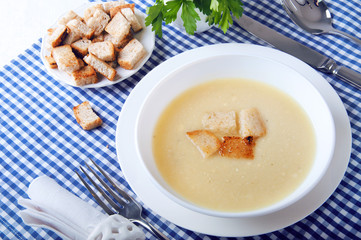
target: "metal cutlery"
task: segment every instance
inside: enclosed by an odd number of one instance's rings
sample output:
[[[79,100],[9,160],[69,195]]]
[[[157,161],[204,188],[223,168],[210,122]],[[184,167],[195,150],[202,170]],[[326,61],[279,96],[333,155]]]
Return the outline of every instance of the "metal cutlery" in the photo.
[[[332,22],[332,17],[331,13],[329,9],[324,1],[304,0],[282,0],[283,6],[285,10],[292,20],[296,24],[303,29],[308,32],[317,35],[326,33],[340,35],[344,36],[350,39],[359,44],[361,44],[361,40],[349,34],[334,28]]]
[[[131,196],[127,194],[124,190],[120,189],[117,185],[102,168],[98,165],[91,159],[92,163],[107,180],[111,184],[111,188],[86,162],[85,164],[89,170],[95,177],[100,183],[100,185],[94,181],[83,167],[79,167],[99,193],[103,196],[104,200],[101,199],[101,198],[85,180],[77,171],[76,173],[82,182],[92,195],[98,203],[108,215],[119,214],[129,219],[132,223],[137,223],[144,227],[151,232],[161,240],[169,240],[167,237],[142,217],[142,209],[141,205],[134,200]],[[112,197],[117,201],[113,201],[111,197]]]
[[[278,49],[289,54],[294,56],[320,71],[337,76],[342,80],[350,84],[361,88],[361,74],[351,69],[344,66],[339,66],[334,60],[292,39],[287,37],[268,27],[247,16],[243,14],[240,18],[233,20],[241,27],[255,36],[262,39]]]

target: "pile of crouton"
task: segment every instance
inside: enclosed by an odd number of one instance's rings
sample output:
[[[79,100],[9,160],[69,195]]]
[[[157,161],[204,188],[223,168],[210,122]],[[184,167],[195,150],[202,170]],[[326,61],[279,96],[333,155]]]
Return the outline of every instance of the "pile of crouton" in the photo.
[[[203,158],[207,158],[217,152],[221,157],[254,159],[254,148],[256,139],[265,135],[266,133],[266,126],[260,114],[256,108],[242,109],[238,114],[238,119],[235,111],[225,112],[213,112],[205,114],[202,120],[203,129],[196,130],[186,133],[187,137],[200,152]],[[223,135],[222,142],[217,136]]]
[[[110,81],[114,81],[117,73],[116,68],[119,67],[129,70],[134,69],[138,63],[145,57],[147,53],[141,42],[134,38],[134,34],[142,30],[142,25],[134,12],[135,4],[128,4],[123,0],[116,1],[93,5],[85,10],[83,18],[71,10],[58,20],[57,27],[49,29],[47,41],[50,48],[51,54],[45,57],[50,68],[56,68],[69,74],[72,78],[75,85],[80,86],[97,83],[99,81],[97,73],[101,74]]]

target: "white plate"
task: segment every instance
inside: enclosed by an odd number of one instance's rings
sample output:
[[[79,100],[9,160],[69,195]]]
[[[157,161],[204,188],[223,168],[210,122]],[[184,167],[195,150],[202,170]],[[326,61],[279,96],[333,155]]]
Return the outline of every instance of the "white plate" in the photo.
[[[135,8],[135,12],[143,27],[141,31],[135,34],[134,37],[142,43],[147,52],[147,54],[141,62],[137,64],[136,68],[132,70],[127,70],[120,67],[119,66],[116,68],[117,72],[114,81],[110,81],[103,76],[99,75],[99,82],[95,84],[91,84],[83,86],[76,86],[70,75],[63,71],[59,71],[58,69],[51,69],[46,63],[45,57],[50,55],[49,47],[47,43],[48,35],[46,30],[44,34],[42,39],[41,54],[41,58],[49,74],[55,79],[61,82],[68,84],[72,86],[83,88],[95,88],[107,86],[115,84],[131,76],[137,72],[147,61],[151,55],[154,48],[155,42],[155,35],[150,26],[146,27],[145,24],[145,19],[146,15],[139,10]],[[78,8],[73,10],[75,12],[82,17],[86,8],[99,3],[85,3]],[[49,27],[50,28],[56,27],[58,23],[56,23]]]
[[[349,120],[343,104],[337,94],[324,78],[308,65],[289,55],[274,49],[255,45],[230,43],[208,46],[187,51],[164,62],[147,74],[143,79],[132,91],[124,105],[118,120],[116,132],[116,145],[118,160],[124,175],[129,184],[145,205],[161,216],[177,225],[193,231],[210,235],[230,237],[236,237],[258,235],[281,229],[293,224],[306,217],[322,205],[337,188],[347,168],[351,150],[351,130]],[[201,59],[220,55],[232,55],[257,56],[277,61],[292,68],[309,80],[319,91],[329,106],[335,122],[336,134],[336,148],[329,168],[320,183],[307,195],[299,201],[283,210],[264,216],[249,218],[223,218],[207,216],[187,209],[170,200],[149,181],[135,150],[135,121],[141,106],[147,94],[157,83],[161,79],[174,70],[193,61],[197,61]]]

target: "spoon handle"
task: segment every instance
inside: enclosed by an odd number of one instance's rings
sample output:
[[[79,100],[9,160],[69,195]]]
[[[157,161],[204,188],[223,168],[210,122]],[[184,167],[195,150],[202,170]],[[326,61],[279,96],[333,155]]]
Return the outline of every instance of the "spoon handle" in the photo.
[[[332,34],[344,36],[350,39],[356,43],[361,45],[361,40],[347,33],[333,28],[333,29],[328,32],[331,34]]]

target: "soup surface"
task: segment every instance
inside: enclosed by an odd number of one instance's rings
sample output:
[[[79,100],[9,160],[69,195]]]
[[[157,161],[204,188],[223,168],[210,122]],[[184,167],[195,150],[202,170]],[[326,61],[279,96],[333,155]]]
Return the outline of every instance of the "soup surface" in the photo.
[[[219,79],[199,85],[183,93],[170,103],[162,114],[154,131],[153,150],[157,165],[165,181],[179,194],[192,203],[211,209],[223,211],[246,211],[258,209],[274,203],[282,199],[294,191],[305,178],[311,167],[315,153],[315,138],[313,128],[308,117],[300,106],[289,96],[271,86],[253,81],[238,79]],[[204,160],[195,146],[186,138],[186,132],[203,128],[202,123],[202,117],[206,112],[229,111],[238,111],[256,106],[264,121],[267,129],[267,134],[257,140],[254,150],[254,159],[235,159],[223,157],[216,153]]]

